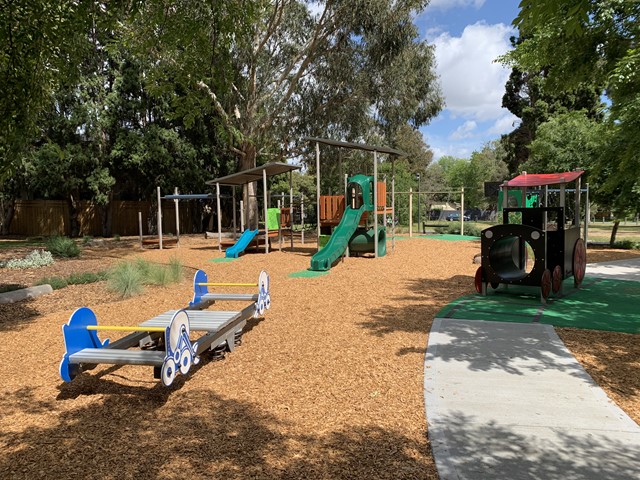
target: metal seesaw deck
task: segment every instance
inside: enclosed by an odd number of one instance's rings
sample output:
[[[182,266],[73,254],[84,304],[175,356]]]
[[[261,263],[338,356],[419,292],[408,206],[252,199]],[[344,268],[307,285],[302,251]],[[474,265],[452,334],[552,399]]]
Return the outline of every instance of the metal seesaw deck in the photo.
[[[251,302],[240,311],[220,311],[200,310],[210,300],[192,302],[189,309],[167,311],[134,327],[108,326],[98,327],[96,316],[91,309],[83,307],[75,311],[62,329],[66,351],[61,361],[59,369],[62,380],[69,382],[84,370],[99,364],[131,365],[148,365],[154,367],[154,373],[161,378],[165,386],[170,385],[178,372],[187,374],[192,364],[198,363],[200,354],[207,350],[222,351],[233,351],[238,337],[249,318],[263,314],[270,304],[269,279],[266,272],[261,272],[259,294],[236,294],[234,300],[246,300]],[[103,329],[132,332],[113,343],[100,340],[96,331]],[[205,332],[195,342],[191,342],[191,331]],[[154,346],[153,350],[127,350],[146,344]]]

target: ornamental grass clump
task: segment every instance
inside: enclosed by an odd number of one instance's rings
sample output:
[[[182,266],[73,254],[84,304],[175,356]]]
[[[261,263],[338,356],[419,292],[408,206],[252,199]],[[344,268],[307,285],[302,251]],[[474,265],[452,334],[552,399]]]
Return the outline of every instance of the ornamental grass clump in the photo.
[[[150,285],[167,286],[173,283],[179,283],[182,279],[182,264],[178,259],[174,258],[170,260],[169,265],[162,265],[149,262],[141,258],[135,259],[137,260],[121,262],[114,267],[108,274],[108,285],[109,289],[117,293],[124,298],[140,294],[143,290],[144,285]]]
[[[109,271],[107,284],[108,289],[119,294],[122,298],[126,298],[138,295],[143,292],[143,275],[133,262],[119,262],[113,269]]]

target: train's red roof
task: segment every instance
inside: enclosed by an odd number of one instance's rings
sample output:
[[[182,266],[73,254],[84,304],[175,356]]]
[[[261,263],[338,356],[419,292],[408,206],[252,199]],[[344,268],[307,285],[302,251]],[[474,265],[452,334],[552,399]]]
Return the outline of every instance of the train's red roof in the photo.
[[[522,174],[504,183],[509,187],[526,187],[537,186],[554,185],[568,183],[574,181],[584,173],[584,171],[579,170],[570,172],[547,174]]]

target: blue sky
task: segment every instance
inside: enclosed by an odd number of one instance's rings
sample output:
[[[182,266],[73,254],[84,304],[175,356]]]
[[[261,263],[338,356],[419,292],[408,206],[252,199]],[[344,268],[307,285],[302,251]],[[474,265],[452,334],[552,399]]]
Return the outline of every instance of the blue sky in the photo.
[[[509,37],[517,33],[510,24],[519,12],[518,5],[520,0],[431,0],[430,5],[416,19],[421,35],[434,45],[436,50],[437,71],[446,104],[445,109],[427,126],[420,129],[427,143],[433,151],[435,159],[448,155],[468,159],[473,151],[479,151],[485,143],[513,130],[513,125],[518,119],[500,105],[510,70],[494,62],[497,57],[510,49]]]

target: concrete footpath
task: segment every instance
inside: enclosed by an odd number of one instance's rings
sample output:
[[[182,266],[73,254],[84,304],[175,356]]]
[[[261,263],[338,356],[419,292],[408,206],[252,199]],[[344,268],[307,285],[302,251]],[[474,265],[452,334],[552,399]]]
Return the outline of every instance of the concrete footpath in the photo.
[[[593,479],[640,479],[640,427],[607,397],[603,390],[596,384],[568,350],[550,325],[511,323],[436,318],[431,329],[425,360],[425,402],[429,436],[440,479],[560,479],[564,480]],[[621,263],[604,269],[607,275],[614,269],[625,266]],[[624,279],[624,275],[611,275],[617,279]],[[624,271],[632,278],[636,272]]]
[[[622,260],[592,264],[588,264],[586,270],[586,277],[592,277],[605,278],[619,280],[623,280],[640,281],[640,259],[634,259],[630,260]]]

